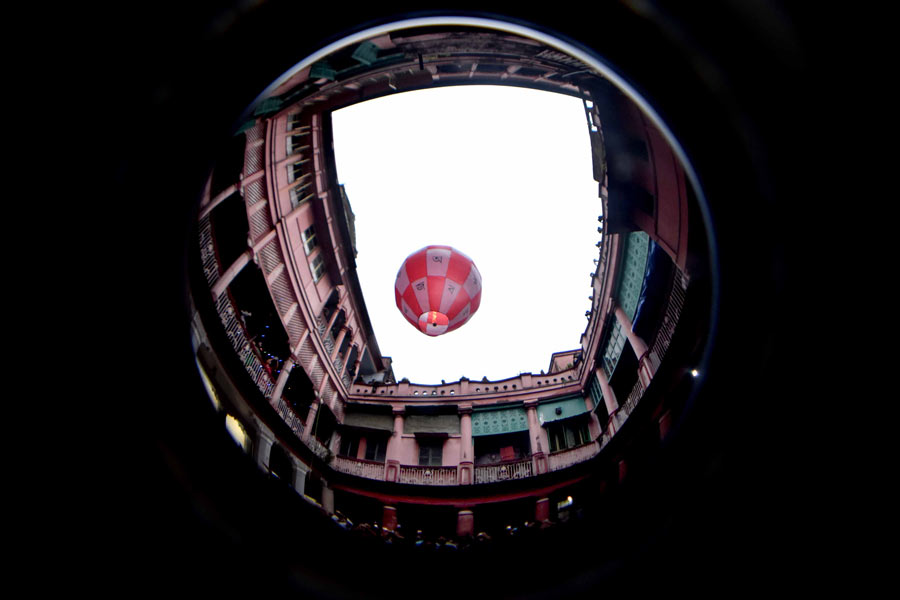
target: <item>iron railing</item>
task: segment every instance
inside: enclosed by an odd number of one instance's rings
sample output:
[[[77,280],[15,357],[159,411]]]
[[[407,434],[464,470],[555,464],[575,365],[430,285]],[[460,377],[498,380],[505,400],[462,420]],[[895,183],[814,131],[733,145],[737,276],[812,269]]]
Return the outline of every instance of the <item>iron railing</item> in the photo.
[[[400,483],[416,484],[423,485],[457,485],[457,467],[429,467],[400,465]]]
[[[522,460],[510,461],[489,465],[482,465],[474,467],[474,483],[477,484],[494,482],[529,477],[533,476],[533,467],[532,458]]]

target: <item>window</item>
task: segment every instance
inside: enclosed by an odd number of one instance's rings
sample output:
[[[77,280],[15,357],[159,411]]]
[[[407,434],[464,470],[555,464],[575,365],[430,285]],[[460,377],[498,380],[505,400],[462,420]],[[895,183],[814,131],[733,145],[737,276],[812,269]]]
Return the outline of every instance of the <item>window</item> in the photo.
[[[551,452],[572,448],[591,442],[587,419],[580,418],[548,423],[546,427]]]
[[[386,452],[387,439],[383,438],[367,437],[367,442],[365,455],[365,459],[373,461],[385,462]]]
[[[302,232],[302,239],[305,252],[307,256],[317,247],[316,233],[314,224],[312,225]]]
[[[301,112],[289,114],[288,116],[287,123],[287,127],[288,131],[292,131],[301,128]]]
[[[289,182],[294,182],[300,179],[303,175],[303,164],[309,161],[306,159],[291,164],[287,166],[288,174],[288,178]]]
[[[437,439],[431,440],[427,439],[419,440],[419,466],[442,466],[443,439]]]
[[[309,148],[309,145],[304,143],[305,141],[306,134],[298,134],[296,135],[291,135],[286,138],[286,150],[288,155],[295,154]]]
[[[346,434],[341,437],[341,442],[339,451],[339,455],[352,458],[356,458],[358,453],[359,439],[356,435],[350,434]]]
[[[626,342],[626,336],[621,327],[621,324],[616,320],[611,326],[606,350],[603,357],[603,365],[607,378],[611,377],[623,350]]]
[[[309,181],[304,184],[290,190],[290,199],[292,208],[297,208],[301,204],[310,198],[313,194],[305,193],[305,191],[310,185]]]
[[[317,282],[321,279],[322,275],[324,272],[324,261],[321,254],[317,254],[313,260],[311,264],[311,269],[314,281]]]

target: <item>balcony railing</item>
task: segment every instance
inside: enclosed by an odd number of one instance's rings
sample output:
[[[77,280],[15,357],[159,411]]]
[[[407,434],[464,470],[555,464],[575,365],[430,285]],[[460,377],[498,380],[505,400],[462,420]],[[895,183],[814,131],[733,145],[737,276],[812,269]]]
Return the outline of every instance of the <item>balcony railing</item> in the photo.
[[[623,422],[632,412],[643,394],[644,390],[643,386],[639,378],[638,378],[627,398],[617,413]]]
[[[457,467],[428,467],[400,465],[400,483],[405,483],[425,485],[457,485]]]
[[[301,437],[304,429],[304,421],[299,417],[293,411],[282,398],[279,397],[275,408],[285,422],[298,437]]]
[[[531,458],[522,460],[510,461],[489,465],[475,466],[474,482],[476,484],[487,483],[529,477],[533,475],[533,464]]]
[[[548,456],[548,467],[550,471],[554,471],[566,468],[589,459],[596,455],[600,449],[600,443],[596,441],[591,443],[552,453]]]
[[[366,478],[378,480],[383,480],[385,466],[384,462],[371,461],[339,456],[334,459],[332,465],[336,470],[353,475]]]
[[[331,454],[329,450],[317,439],[311,435],[306,440],[306,444],[313,452],[323,460],[327,461]]]

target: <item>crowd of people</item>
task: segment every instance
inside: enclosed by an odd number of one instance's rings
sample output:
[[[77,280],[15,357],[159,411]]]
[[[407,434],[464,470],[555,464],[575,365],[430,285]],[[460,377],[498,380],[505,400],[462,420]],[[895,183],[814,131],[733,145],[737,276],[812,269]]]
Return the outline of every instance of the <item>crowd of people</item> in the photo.
[[[531,539],[542,531],[557,526],[556,522],[548,519],[541,521],[526,521],[519,525],[508,525],[493,536],[484,531],[471,535],[462,536],[458,539],[442,535],[435,536],[426,534],[422,529],[418,529],[412,534],[407,535],[400,523],[394,528],[383,527],[379,522],[354,522],[338,510],[330,517],[336,526],[359,538],[380,539],[387,545],[401,545],[429,552],[450,552],[463,551],[484,546],[493,541],[501,542],[511,541],[515,538],[523,539]]]

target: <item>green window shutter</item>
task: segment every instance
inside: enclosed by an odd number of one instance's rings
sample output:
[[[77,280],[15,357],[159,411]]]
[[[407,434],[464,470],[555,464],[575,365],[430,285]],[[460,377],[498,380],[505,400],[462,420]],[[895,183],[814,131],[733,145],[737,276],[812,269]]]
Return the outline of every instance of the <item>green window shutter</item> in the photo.
[[[352,55],[352,58],[365,65],[371,65],[377,58],[379,49],[375,44],[370,41],[365,41],[356,48]]]
[[[320,61],[311,66],[309,78],[313,80],[325,78],[324,79],[331,81],[335,80],[336,72],[326,61]]]
[[[641,230],[629,234],[626,241],[622,263],[623,270],[616,296],[619,304],[629,319],[633,318],[643,285],[643,281],[649,252],[649,235]]]
[[[522,406],[495,409],[476,409],[472,415],[472,435],[477,436],[501,434],[528,430],[527,414]]]

